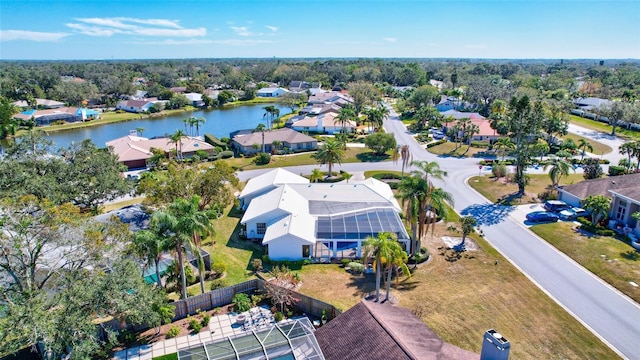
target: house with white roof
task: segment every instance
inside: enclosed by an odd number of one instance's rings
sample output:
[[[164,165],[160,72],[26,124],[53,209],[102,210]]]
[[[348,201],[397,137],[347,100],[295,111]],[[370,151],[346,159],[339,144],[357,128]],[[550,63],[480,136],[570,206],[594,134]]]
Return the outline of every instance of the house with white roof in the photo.
[[[246,227],[247,237],[251,239],[261,239],[263,245],[267,246],[269,258],[276,260],[296,260],[308,258],[326,259],[344,257],[362,257],[362,243],[370,236],[376,237],[379,232],[394,232],[406,250],[409,245],[409,237],[400,217],[401,209],[390,188],[387,184],[372,178],[356,183],[310,183],[283,169],[278,169],[250,180],[240,196],[247,208],[240,222]]]
[[[198,93],[192,93],[187,93],[183,95],[190,101],[190,102],[192,106],[197,107],[202,107],[204,106],[203,95]]]
[[[289,90],[279,87],[266,87],[268,88],[263,88],[258,90],[256,94],[257,97],[278,97],[284,94],[285,93],[289,92]]]
[[[343,129],[347,132],[354,132],[357,126],[356,122],[348,121],[343,124],[337,119],[338,114],[334,112],[328,112],[315,116],[308,116],[291,123],[290,127],[294,130],[304,132],[308,132],[332,134],[340,133]]]
[[[124,100],[126,101],[121,101],[116,105],[116,109],[134,113],[141,113],[148,112],[154,104],[154,102],[147,100]]]

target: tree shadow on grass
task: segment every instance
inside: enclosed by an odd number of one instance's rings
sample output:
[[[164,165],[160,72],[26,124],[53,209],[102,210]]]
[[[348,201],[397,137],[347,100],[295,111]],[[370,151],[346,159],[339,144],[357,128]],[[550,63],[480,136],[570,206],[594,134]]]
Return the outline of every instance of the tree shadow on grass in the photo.
[[[628,260],[635,261],[640,261],[640,252],[639,252],[635,250],[628,250],[628,251],[620,253],[620,256]]]
[[[387,154],[379,155],[377,155],[373,152],[367,152],[365,153],[360,153],[356,155],[356,157],[359,161],[364,162],[379,162],[388,160],[391,157]]]
[[[494,225],[504,221],[515,208],[514,206],[501,205],[495,204],[474,204],[462,210],[460,215],[472,215],[476,220],[478,225]]]
[[[497,203],[498,205],[509,206],[513,206],[514,204],[518,204],[522,203],[522,199],[527,196],[525,195],[527,194],[522,194],[518,192],[513,192],[515,193],[508,194],[498,198]]]

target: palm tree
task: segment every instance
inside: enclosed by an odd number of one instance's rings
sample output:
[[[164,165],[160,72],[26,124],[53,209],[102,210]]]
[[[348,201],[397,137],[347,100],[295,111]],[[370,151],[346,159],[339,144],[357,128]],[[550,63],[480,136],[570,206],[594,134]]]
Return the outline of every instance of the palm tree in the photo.
[[[588,150],[592,153],[594,149],[592,145],[583,138],[580,138],[578,144],[578,148],[581,149],[581,160],[583,160],[586,152],[586,150]]]
[[[507,137],[500,137],[494,144],[494,148],[500,150],[501,150],[502,156],[502,160],[503,162],[507,151],[508,150],[514,150],[515,148],[515,144]]]
[[[425,208],[425,201],[429,186],[428,181],[419,174],[415,172],[409,176],[402,178],[398,185],[398,192],[396,196],[400,199],[404,212],[405,217],[409,223],[411,231],[411,246],[410,250],[411,254],[416,254],[419,248],[417,247],[418,239],[424,234],[424,224],[419,224],[419,221]]]
[[[389,247],[389,252],[386,259],[386,269],[387,273],[386,288],[386,296],[385,301],[390,301],[390,287],[392,278],[392,274],[395,269],[397,282],[399,278],[399,269],[408,277],[411,278],[411,273],[406,265],[408,257],[401,244],[398,242],[395,234],[390,233],[392,241]]]
[[[181,155],[182,149],[182,139],[185,135],[185,134],[182,130],[178,129],[168,138],[170,139],[168,143],[173,144],[175,145],[176,155],[177,158],[180,159],[182,154]]]
[[[477,223],[477,220],[472,216],[462,216],[461,218],[460,216],[460,221],[462,229],[462,241],[460,245],[459,246],[461,250],[465,250],[465,245],[466,237],[474,231],[474,227]]]
[[[399,159],[402,159],[402,166],[401,177],[404,178],[404,173],[405,169],[412,161],[412,155],[409,146],[405,144],[406,145],[399,145],[394,151],[392,155],[392,159],[395,165]]]
[[[350,178],[352,178],[353,174],[347,172],[343,172],[342,175],[343,179],[345,179],[348,185]]]
[[[470,123],[467,127],[465,131],[465,137],[467,138],[469,147],[470,147],[472,139],[474,135],[479,133],[480,131],[478,124]]]
[[[635,142],[624,142],[619,148],[619,153],[622,155],[626,155],[628,159],[626,163],[627,170],[628,172],[631,167],[631,161],[635,151],[635,146],[636,146]]]
[[[547,170],[548,167],[550,167],[549,176],[552,182],[552,187],[556,189],[560,181],[563,176],[568,176],[571,169],[575,171],[570,163],[564,159],[559,157],[551,157],[548,163],[544,165],[543,170]]]
[[[342,159],[344,155],[344,151],[341,143],[335,139],[327,138],[324,144],[319,147],[314,157],[319,164],[328,164],[328,170],[329,176],[332,176],[332,168],[334,163],[341,164]]]
[[[595,226],[598,221],[608,212],[610,208],[611,200],[603,195],[589,195],[583,202],[582,206],[587,210],[591,212],[592,224]]]
[[[178,266],[180,270],[181,288],[181,296],[184,300],[187,298],[186,289],[187,286],[186,281],[186,276],[184,271],[183,256],[183,245],[180,238],[177,237],[175,230],[177,223],[177,217],[168,209],[166,210],[159,210],[154,213],[151,219],[150,223],[155,223],[158,229],[162,229],[160,233],[170,242],[173,244],[178,262]]]
[[[368,236],[363,243],[365,258],[366,259],[373,255],[374,261],[373,267],[376,274],[376,290],[375,301],[379,303],[380,297],[380,290],[381,274],[384,270],[383,266],[386,262],[386,260],[392,257],[392,242],[398,243],[394,239],[395,234],[387,232],[381,232],[375,237]]]
[[[178,240],[178,245],[180,245],[197,257],[199,270],[201,291],[205,293],[204,281],[205,275],[204,262],[200,251],[202,236],[209,236],[214,233],[214,229],[206,212],[197,210],[199,209],[200,196],[194,195],[189,200],[183,199],[178,199],[169,205],[169,212],[173,214],[177,220],[173,229]]]
[[[142,136],[145,129],[141,127],[138,127],[134,130],[136,130],[137,136],[143,137]]]
[[[149,225],[151,230],[141,230],[134,233],[131,245],[131,251],[141,258],[146,260],[147,264],[153,263],[155,267],[156,283],[161,289],[163,285],[159,269],[159,263],[162,258],[163,251],[167,249],[169,243],[162,233],[162,229],[153,222]]]
[[[190,121],[190,118],[184,118],[180,121],[182,121],[184,125],[184,132],[187,134],[189,134],[188,129],[187,127],[190,126],[192,127],[192,125]]]
[[[195,117],[197,118],[192,118],[193,120],[193,124],[195,125],[196,131],[196,136],[199,136],[199,131],[200,125],[204,125],[206,123],[206,119],[203,117]]]
[[[341,109],[340,110],[334,121],[340,124],[341,124],[341,133],[346,133],[346,125],[350,123],[351,122],[355,122],[359,119],[354,109],[350,107],[345,107]]]
[[[322,172],[319,168],[314,168],[311,173],[309,179],[311,181],[316,183],[323,178],[324,174]]]
[[[254,130],[254,132],[256,132],[260,131],[262,135],[262,143],[261,152],[264,153],[265,151],[265,135],[264,133],[266,128],[264,124],[261,123],[257,125],[257,126]]]
[[[417,172],[419,173],[428,181],[430,177],[442,180],[449,174],[445,171],[440,169],[439,164],[435,161],[427,162],[429,161],[412,161],[410,165],[417,167]]]
[[[271,105],[269,105],[262,108],[266,111],[265,112],[263,116],[263,118],[267,116],[268,116],[267,128],[270,129],[271,129],[271,122],[276,111],[280,112],[274,107],[276,106]]]

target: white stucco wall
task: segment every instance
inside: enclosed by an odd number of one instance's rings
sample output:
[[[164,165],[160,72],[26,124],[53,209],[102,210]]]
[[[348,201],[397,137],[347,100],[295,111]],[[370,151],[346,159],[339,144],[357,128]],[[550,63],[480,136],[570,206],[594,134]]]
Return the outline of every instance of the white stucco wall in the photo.
[[[571,194],[564,192],[561,191],[559,195],[559,200],[561,200],[574,207],[580,207],[580,203],[581,199]]]
[[[310,245],[310,243],[295,237],[289,237],[285,236],[274,240],[268,243],[268,255],[270,259],[277,260],[299,260],[303,259],[302,254],[302,245]]]

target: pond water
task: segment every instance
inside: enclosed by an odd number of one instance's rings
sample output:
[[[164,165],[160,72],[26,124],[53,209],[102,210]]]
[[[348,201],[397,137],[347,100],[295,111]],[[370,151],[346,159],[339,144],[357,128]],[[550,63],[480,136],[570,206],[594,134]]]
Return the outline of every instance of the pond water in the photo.
[[[79,129],[75,129],[50,133],[46,136],[55,143],[56,147],[68,147],[73,142],[79,142],[86,139],[90,139],[99,147],[105,147],[106,142],[129,134],[130,130],[140,128],[144,129],[142,136],[149,138],[171,134],[180,129],[185,131],[185,126],[181,119],[192,117],[202,117],[206,119],[205,123],[200,125],[199,133],[202,137],[207,132],[219,138],[229,137],[230,132],[242,129],[252,129],[261,123],[266,123],[269,117],[264,117],[265,111],[263,107],[271,104],[256,104],[231,107],[227,108],[210,110],[202,110],[182,113],[177,115],[154,118],[146,118]],[[280,116],[289,114],[292,110],[274,104],[280,111]],[[41,130],[46,131],[46,127],[42,127]]]

